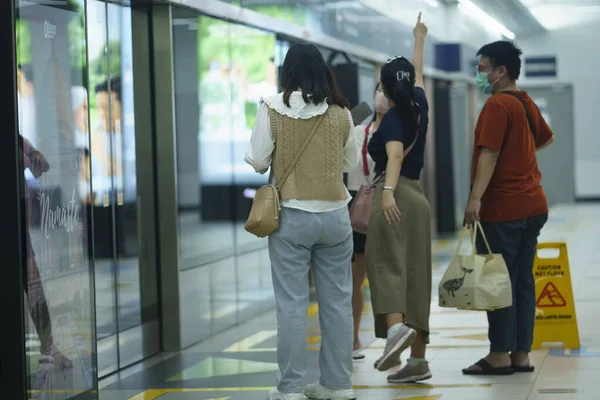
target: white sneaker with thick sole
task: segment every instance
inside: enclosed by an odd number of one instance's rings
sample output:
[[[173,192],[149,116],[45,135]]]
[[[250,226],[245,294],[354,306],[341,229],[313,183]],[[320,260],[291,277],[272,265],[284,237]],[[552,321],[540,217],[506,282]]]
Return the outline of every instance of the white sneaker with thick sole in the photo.
[[[362,354],[362,349],[355,349],[357,350],[353,350],[353,360],[360,360],[365,359],[365,356],[363,352]]]
[[[304,392],[308,399],[319,400],[356,400],[356,395],[352,389],[344,390],[331,390],[324,387],[320,383],[317,383],[307,386]]]
[[[417,332],[413,329],[403,324],[392,337],[388,337],[385,349],[383,355],[377,364],[376,369],[380,371],[387,371],[392,368],[401,364],[400,357],[401,353],[413,344],[417,336]]]
[[[293,393],[287,394],[281,393],[277,388],[273,388],[270,392],[267,399],[270,400],[307,400],[307,398],[304,394],[300,393]]]

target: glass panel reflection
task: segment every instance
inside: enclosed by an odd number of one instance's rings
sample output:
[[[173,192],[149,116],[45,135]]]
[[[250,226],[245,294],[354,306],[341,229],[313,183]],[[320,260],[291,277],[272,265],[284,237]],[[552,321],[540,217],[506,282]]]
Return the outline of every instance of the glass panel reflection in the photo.
[[[246,232],[243,228],[249,212],[255,190],[267,182],[268,175],[259,175],[244,161],[261,97],[278,93],[277,65],[279,56],[275,50],[280,48],[273,34],[194,13],[189,10],[173,8],[173,30],[178,199],[181,282],[180,294],[182,298],[182,337],[185,345],[193,344],[211,334],[215,334],[264,310],[261,305],[271,303],[272,294],[262,293],[264,276],[258,263],[258,254],[266,248],[266,240],[257,238]],[[262,260],[266,267],[270,268],[268,260]]]
[[[107,8],[109,29],[108,33],[109,47],[115,47],[116,51],[109,53],[109,61],[115,70],[111,72],[111,84],[110,111],[112,131],[112,153],[118,167],[113,179],[113,190],[116,194],[114,215],[116,234],[117,294],[120,368],[142,359],[144,355],[139,346],[142,342],[140,329],[134,329],[142,324],[141,311],[138,224],[137,214],[138,210],[137,196],[134,109],[131,8],[108,3]],[[126,340],[122,332],[129,332],[128,338],[136,340]]]
[[[232,137],[234,182],[236,206],[235,218],[236,236],[236,249],[238,253],[252,250],[266,245],[265,241],[257,238],[243,229],[247,217],[251,207],[253,190],[268,182],[268,175],[259,175],[243,160],[249,144],[260,100],[264,96],[276,95],[278,91],[278,77],[275,57],[276,37],[269,33],[239,25],[232,25],[230,31],[230,45],[231,63],[233,67],[232,92],[238,95],[232,99],[232,119],[237,122],[232,129],[234,133]]]
[[[97,326],[100,340],[98,353],[100,377],[145,357],[139,340],[130,340],[136,336],[141,337],[141,306],[140,291],[138,202],[137,194],[132,55],[131,9],[122,6],[91,0],[88,5],[90,67],[89,72],[90,83],[94,90],[90,106],[92,137],[91,157],[93,174],[92,184],[93,196],[96,269]],[[121,340],[121,333],[129,331],[128,340]]]
[[[94,308],[91,264],[89,258],[89,235],[90,219],[86,203],[90,196],[89,189],[90,164],[85,152],[90,150],[87,132],[87,84],[85,78],[85,44],[84,1],[68,0],[55,7],[24,1],[17,1],[17,20],[18,96],[20,139],[26,188],[27,257],[24,265],[25,289],[29,306],[27,321],[27,370],[31,397],[50,399],[67,399],[96,388]]]
[[[247,233],[243,228],[256,189],[267,182],[267,176],[258,175],[243,161],[261,96],[277,93],[277,72],[275,56],[276,37],[269,33],[205,16],[198,16],[189,11],[176,9],[173,14],[177,159],[181,269],[192,268],[239,253],[264,247],[267,243]]]
[[[111,161],[110,136],[105,132],[110,123],[108,94],[109,78],[109,57],[108,53],[106,4],[96,0],[88,0],[87,6],[88,22],[89,82],[92,89],[90,96],[90,114],[91,138],[90,159],[92,166],[92,192],[90,206],[93,210],[94,224],[95,283],[96,297],[96,319],[98,339],[98,369],[101,376],[114,371],[118,368],[118,350],[116,346],[106,344],[117,331],[116,269],[113,257],[114,229],[110,194],[112,172],[114,165]],[[113,91],[117,85],[112,85]]]
[[[236,96],[231,89],[229,46],[229,24],[209,17],[196,17],[193,13],[182,10],[174,10],[173,33],[174,37],[176,128],[180,247],[181,269],[191,268],[232,255],[234,251],[234,243],[232,189],[233,176],[232,131],[233,118],[232,111],[232,97]]]

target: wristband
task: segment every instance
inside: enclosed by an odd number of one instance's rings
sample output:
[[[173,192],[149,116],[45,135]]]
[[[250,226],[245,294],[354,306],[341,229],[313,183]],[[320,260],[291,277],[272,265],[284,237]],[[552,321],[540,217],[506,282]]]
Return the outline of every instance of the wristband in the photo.
[[[383,190],[386,190],[395,191],[395,189],[393,187],[389,186],[384,186]]]

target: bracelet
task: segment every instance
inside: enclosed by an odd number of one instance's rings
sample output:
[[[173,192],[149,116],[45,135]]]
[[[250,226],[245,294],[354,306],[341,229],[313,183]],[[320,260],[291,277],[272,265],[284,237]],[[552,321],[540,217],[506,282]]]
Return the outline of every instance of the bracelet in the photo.
[[[395,189],[393,187],[389,186],[384,186],[383,190],[386,190],[395,191]]]

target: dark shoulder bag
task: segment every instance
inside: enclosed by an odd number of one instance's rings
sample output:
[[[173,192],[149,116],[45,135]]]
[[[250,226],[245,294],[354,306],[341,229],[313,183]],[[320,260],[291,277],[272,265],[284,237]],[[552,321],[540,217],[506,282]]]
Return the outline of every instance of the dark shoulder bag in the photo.
[[[531,115],[523,98],[516,92],[510,91],[505,91],[507,92],[502,92],[502,93],[510,95],[518,99],[521,103],[522,104],[525,111],[529,126],[533,136],[535,142],[537,139],[537,130],[535,124]]]

